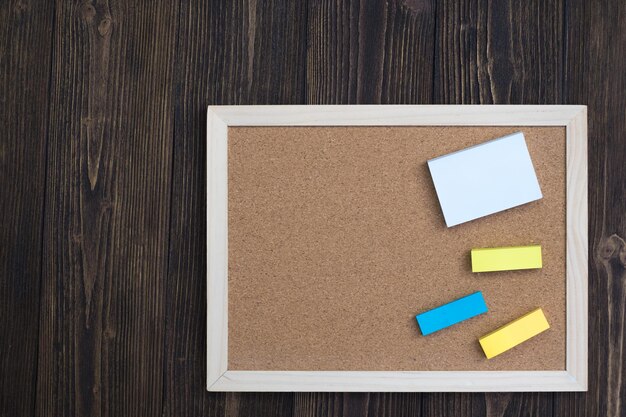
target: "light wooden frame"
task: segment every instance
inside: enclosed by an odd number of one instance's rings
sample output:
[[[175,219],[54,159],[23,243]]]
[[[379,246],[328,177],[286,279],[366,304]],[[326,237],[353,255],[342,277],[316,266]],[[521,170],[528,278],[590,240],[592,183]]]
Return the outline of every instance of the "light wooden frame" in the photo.
[[[553,105],[497,105],[485,106],[463,105],[304,105],[299,106],[209,106],[207,125],[207,239],[208,261],[207,302],[207,390],[212,391],[415,391],[423,392],[440,391],[464,392],[473,391],[587,391],[588,275],[587,185],[587,106]],[[411,126],[566,126],[566,188],[567,232],[566,255],[566,371],[250,371],[228,370],[228,185],[227,138],[229,126]]]

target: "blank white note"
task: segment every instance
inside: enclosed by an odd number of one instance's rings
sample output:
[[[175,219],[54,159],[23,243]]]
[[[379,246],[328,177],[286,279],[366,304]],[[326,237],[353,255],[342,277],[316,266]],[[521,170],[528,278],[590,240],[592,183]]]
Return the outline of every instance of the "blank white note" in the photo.
[[[493,140],[429,160],[428,165],[447,227],[456,225],[533,201],[541,199],[542,195],[533,165],[526,144],[523,133],[520,132]]]

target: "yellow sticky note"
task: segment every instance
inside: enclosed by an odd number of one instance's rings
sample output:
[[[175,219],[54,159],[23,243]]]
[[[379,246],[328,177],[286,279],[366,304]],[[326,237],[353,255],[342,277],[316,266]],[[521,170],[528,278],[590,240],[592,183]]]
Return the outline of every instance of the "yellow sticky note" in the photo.
[[[486,272],[510,270],[535,269],[542,268],[542,257],[540,245],[533,245],[529,246],[489,248],[471,249],[472,272]]]
[[[541,307],[527,314],[478,339],[487,358],[490,359],[514,347],[546,330],[550,327],[544,314]]]

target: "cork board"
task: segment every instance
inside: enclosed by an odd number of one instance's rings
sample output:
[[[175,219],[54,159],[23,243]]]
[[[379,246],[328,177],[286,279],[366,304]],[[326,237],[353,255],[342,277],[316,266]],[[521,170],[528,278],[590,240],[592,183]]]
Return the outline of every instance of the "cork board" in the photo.
[[[207,124],[207,391],[362,391],[411,392],[586,391],[588,383],[588,233],[587,194],[587,107],[574,105],[515,105],[497,106],[437,105],[305,105],[301,106],[208,106]],[[543,200],[446,229],[426,166],[427,159],[517,131],[524,131],[544,195]],[[489,361],[483,359],[476,338],[538,306],[544,309],[552,328],[534,340]],[[542,243],[545,267],[541,270],[469,275],[471,247]],[[479,289],[483,291],[491,312],[427,337],[420,336],[414,317],[418,313]]]
[[[419,371],[566,370],[566,128],[562,126],[251,126],[228,127],[228,370],[343,371]],[[451,228],[445,226],[426,163],[428,159],[518,131],[524,132],[544,199]],[[477,341],[479,337],[537,307],[542,307],[551,326],[547,332],[494,359],[486,360]],[[509,246],[541,243],[545,266],[540,270],[471,274],[469,251],[475,247]],[[420,335],[414,315],[477,290],[483,291],[490,312],[427,337]]]

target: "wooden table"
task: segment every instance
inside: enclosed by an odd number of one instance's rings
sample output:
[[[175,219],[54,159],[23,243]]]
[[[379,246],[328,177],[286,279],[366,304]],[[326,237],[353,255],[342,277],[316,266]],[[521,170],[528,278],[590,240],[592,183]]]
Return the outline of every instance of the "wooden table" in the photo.
[[[0,416],[382,416],[618,416],[626,414],[625,342],[626,276],[626,38],[626,2],[619,0],[461,0],[351,1],[347,0],[115,1],[90,2],[10,0],[0,3],[0,350]],[[205,163],[205,117],[208,104],[255,104],[260,103],[567,103],[589,105],[590,315],[589,393],[451,394],[212,394],[205,392]]]

